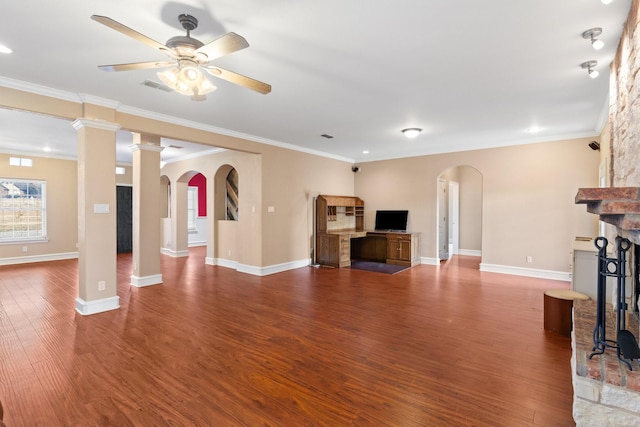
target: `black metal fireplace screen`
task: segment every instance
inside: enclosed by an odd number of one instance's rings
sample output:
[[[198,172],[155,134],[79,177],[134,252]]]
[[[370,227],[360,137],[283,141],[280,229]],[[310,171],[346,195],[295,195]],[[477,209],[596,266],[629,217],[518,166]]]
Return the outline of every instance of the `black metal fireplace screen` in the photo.
[[[626,364],[628,368],[632,370],[629,360],[640,359],[640,351],[635,336],[626,329],[626,313],[627,307],[626,298],[627,252],[634,246],[632,275],[634,282],[632,299],[634,312],[638,312],[638,279],[638,245],[632,245],[628,238],[616,237],[616,257],[607,257],[608,239],[599,236],[595,241],[598,252],[597,301],[596,310],[596,324],[593,334],[594,346],[589,358],[602,354],[608,348],[615,349],[619,360]],[[607,280],[608,276],[616,279],[616,296],[614,301],[616,333],[616,340],[606,339],[606,306]]]

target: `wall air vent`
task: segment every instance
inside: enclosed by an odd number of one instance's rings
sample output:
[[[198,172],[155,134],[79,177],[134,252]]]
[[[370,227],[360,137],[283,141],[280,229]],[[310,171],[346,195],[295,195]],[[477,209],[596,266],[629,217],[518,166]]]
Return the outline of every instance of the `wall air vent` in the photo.
[[[329,134],[322,134],[321,136],[325,138],[330,139],[334,138],[335,137]]]
[[[144,80],[141,84],[149,87],[167,92],[172,92],[172,89],[171,89],[165,85],[160,83],[148,80]]]

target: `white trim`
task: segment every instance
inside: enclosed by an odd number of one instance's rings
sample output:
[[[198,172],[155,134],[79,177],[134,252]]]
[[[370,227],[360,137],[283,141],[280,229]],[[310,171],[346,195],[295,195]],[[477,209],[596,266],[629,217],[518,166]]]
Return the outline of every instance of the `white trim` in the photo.
[[[260,267],[241,264],[235,261],[228,260],[221,258],[217,258],[205,257],[205,264],[210,265],[217,265],[222,267],[234,269],[239,272],[259,276],[264,276],[278,273],[286,271],[309,266],[311,262],[311,258],[295,261],[274,265],[264,267]]]
[[[480,271],[514,275],[564,281],[571,281],[571,274],[568,272],[545,270],[499,265],[480,263]]]
[[[42,255],[18,257],[0,258],[0,265],[8,265],[28,263],[41,262],[61,260],[72,259],[78,259],[78,252],[70,252],[68,253],[63,253]]]
[[[76,311],[82,315],[90,315],[112,310],[120,308],[118,296],[114,296],[97,300],[85,301],[80,298],[76,298]]]
[[[473,256],[481,257],[481,250],[463,249],[459,249],[458,251],[458,255]]]
[[[311,259],[309,258],[304,259],[259,268],[259,267],[240,265],[238,271],[261,276],[269,275],[286,271],[309,266],[311,263]],[[255,271],[257,273],[252,273]]]
[[[295,145],[235,131],[179,118],[124,105],[121,105],[116,111],[124,113],[186,127],[199,130],[256,142],[263,144],[287,149],[342,161],[352,163],[356,161],[350,158]]]
[[[8,88],[45,96],[73,102],[80,104],[82,100],[78,94],[65,91],[44,86],[4,77],[0,77],[0,85]]]
[[[193,242],[189,242],[188,245],[189,248],[193,247],[197,247],[206,246],[207,242],[205,241],[195,241]],[[197,234],[197,231],[196,232]]]
[[[131,275],[130,280],[131,285],[138,287],[144,287],[163,283],[162,274],[157,274],[153,275],[140,277]]]
[[[116,132],[122,127],[118,124],[109,122],[102,120],[82,118],[79,118],[70,124],[77,132],[84,127],[110,131]]]
[[[129,149],[132,153],[138,151],[146,151],[161,152],[166,148],[159,145],[151,144],[143,143],[145,144],[133,144],[129,145]]]
[[[214,259],[214,264],[211,265],[217,265],[222,267],[234,269],[234,270],[238,270],[239,265],[237,261],[229,260],[221,258]]]
[[[426,257],[420,257],[420,262],[421,264],[430,265],[439,265],[440,261],[438,258]]]
[[[161,254],[167,255],[173,257],[187,257],[189,256],[189,252],[188,250],[180,251],[174,251],[168,248],[161,248]]]

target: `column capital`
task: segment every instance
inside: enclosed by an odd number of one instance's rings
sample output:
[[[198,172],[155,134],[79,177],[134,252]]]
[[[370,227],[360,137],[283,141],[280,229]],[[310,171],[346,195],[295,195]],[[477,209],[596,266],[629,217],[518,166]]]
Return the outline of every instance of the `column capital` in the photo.
[[[90,128],[113,131],[114,132],[119,130],[121,126],[115,123],[111,123],[103,120],[90,119],[86,118],[79,118],[70,124],[74,127],[74,129],[77,131],[85,127]]]
[[[152,151],[159,152],[163,151],[165,147],[159,146],[161,145],[149,144],[133,144],[128,146],[131,152],[142,151]]]

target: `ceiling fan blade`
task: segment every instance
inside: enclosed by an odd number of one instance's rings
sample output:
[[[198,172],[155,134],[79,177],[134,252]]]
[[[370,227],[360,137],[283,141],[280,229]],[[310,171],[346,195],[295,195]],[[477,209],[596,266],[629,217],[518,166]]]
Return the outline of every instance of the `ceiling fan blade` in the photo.
[[[175,64],[175,62],[161,61],[150,61],[148,62],[128,63],[122,64],[104,65],[98,66],[101,70],[106,71],[124,71],[144,69],[153,68],[159,68],[171,66]]]
[[[271,92],[271,85],[259,81],[215,66],[210,66],[206,67],[203,67],[207,72],[214,76],[230,82],[253,90],[263,94],[267,94]]]
[[[197,49],[195,53],[201,53],[206,55],[208,61],[221,57],[245,48],[249,46],[248,42],[241,36],[235,33],[230,32],[203,46]]]
[[[168,47],[114,20],[108,17],[97,15],[92,15],[91,19],[130,37],[151,47],[168,53],[173,52]]]

